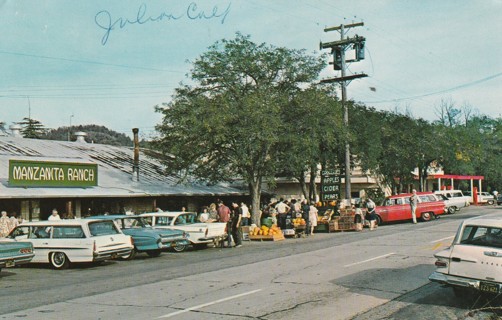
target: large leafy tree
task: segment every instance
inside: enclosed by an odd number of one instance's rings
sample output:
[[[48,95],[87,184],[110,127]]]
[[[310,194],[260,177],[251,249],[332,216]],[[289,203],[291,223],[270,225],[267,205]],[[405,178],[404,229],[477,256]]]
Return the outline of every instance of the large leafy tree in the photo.
[[[252,200],[253,221],[258,224],[257,215],[259,209],[262,182],[273,178],[278,168],[284,135],[289,124],[285,116],[290,105],[303,86],[315,80],[324,66],[323,58],[308,55],[302,50],[295,50],[253,43],[248,36],[237,34],[235,39],[218,41],[193,62],[193,68],[189,76],[193,84],[180,86],[176,91],[171,102],[156,107],[156,111],[163,114],[163,122],[156,127],[160,134],[155,144],[163,152],[174,156],[167,166],[169,171],[179,173],[185,178],[194,177],[211,182],[232,180],[239,176],[247,183]]]
[[[39,139],[44,135],[47,130],[43,124],[39,121],[28,117],[29,118],[22,118],[24,119],[16,124],[18,124],[22,126],[21,133],[24,138],[28,138]]]

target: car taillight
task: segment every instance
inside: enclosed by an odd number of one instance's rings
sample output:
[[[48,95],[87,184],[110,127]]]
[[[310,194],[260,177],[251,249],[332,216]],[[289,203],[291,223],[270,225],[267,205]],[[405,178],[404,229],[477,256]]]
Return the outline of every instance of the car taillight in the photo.
[[[22,254],[27,254],[32,253],[32,249],[30,248],[23,248],[18,251]]]
[[[208,234],[208,228],[206,228],[205,235],[207,238]]]
[[[435,262],[435,266],[439,268],[445,268],[449,265],[448,264],[446,261],[438,260]]]
[[[95,253],[97,249],[96,242],[95,240],[93,243],[93,250]]]

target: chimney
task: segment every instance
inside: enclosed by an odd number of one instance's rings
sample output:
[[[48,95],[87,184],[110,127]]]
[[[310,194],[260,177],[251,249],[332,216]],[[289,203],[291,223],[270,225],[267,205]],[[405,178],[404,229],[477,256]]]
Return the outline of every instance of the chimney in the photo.
[[[85,137],[87,136],[87,133],[83,132],[76,132],[73,134],[77,137],[76,140],[77,143],[88,143],[85,141]]]
[[[14,124],[9,127],[9,128],[13,137],[22,138],[21,131],[22,127],[21,126],[17,124]]]
[[[132,180],[138,182],[139,180],[139,141],[138,134],[139,130],[138,128],[134,128],[132,129],[133,135],[134,149],[133,170]]]

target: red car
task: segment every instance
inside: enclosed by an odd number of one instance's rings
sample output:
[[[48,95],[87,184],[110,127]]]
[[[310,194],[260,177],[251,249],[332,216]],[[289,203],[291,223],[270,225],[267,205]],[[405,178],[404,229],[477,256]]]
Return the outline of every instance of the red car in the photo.
[[[410,201],[411,193],[407,193],[405,194],[393,195],[385,199],[382,206],[377,206],[375,209],[377,216],[378,224],[397,221],[410,220],[412,219]],[[419,197],[419,201],[416,213],[416,218],[425,221],[429,221],[437,216],[445,213],[445,206],[444,201],[440,200],[433,192],[416,192]]]

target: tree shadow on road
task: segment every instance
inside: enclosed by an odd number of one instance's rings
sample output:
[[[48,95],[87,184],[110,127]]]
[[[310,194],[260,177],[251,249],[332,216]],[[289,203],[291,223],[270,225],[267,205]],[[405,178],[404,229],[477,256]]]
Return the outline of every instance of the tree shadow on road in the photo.
[[[330,281],[334,284],[347,288],[351,292],[365,296],[372,296],[379,299],[391,300],[385,304],[393,303],[401,305],[398,312],[387,318],[392,319],[412,319],[422,312],[425,304],[436,311],[430,319],[471,319],[482,314],[484,319],[489,319],[493,315],[496,320],[502,315],[501,308],[502,297],[489,297],[478,294],[469,295],[463,298],[456,297],[452,288],[442,286],[428,281],[429,274],[433,272],[435,268],[427,264],[420,264],[410,268],[381,268],[369,269]],[[456,317],[451,318],[452,309]],[[425,315],[420,319],[429,319]]]

